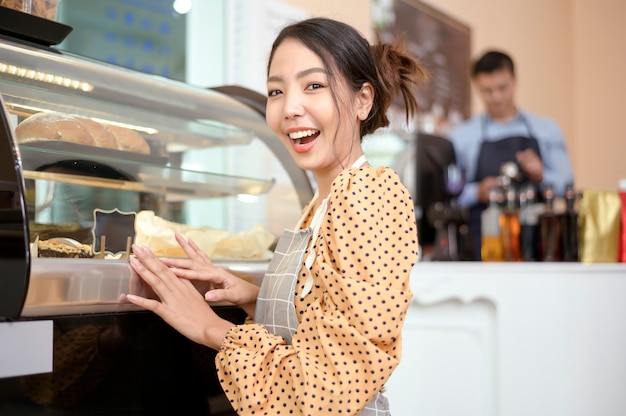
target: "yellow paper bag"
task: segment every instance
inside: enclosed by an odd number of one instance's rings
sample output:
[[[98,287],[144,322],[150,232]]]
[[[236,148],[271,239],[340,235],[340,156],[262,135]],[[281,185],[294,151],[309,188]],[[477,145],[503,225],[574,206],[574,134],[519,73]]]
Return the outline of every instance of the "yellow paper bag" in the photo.
[[[584,190],[580,205],[579,219],[580,229],[579,239],[580,261],[589,263],[618,262],[618,248],[620,229],[620,221],[621,201],[617,191],[592,190]]]

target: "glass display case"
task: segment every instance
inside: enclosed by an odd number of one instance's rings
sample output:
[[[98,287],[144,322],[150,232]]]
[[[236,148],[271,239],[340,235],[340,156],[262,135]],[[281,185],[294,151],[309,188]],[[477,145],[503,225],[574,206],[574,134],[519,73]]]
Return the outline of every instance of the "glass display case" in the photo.
[[[7,140],[13,140],[16,147],[18,181],[23,180],[29,242],[65,238],[96,247],[99,241],[94,241],[94,209],[133,212],[150,211],[160,218],[174,223],[220,230],[236,234],[259,223],[267,228],[273,205],[271,193],[276,185],[276,176],[288,177],[287,183],[276,190],[277,198],[292,200],[291,212],[295,216],[312,194],[307,176],[295,166],[266,125],[263,115],[250,104],[251,91],[245,98],[240,88],[202,89],[38,47],[7,41],[0,42],[0,89],[9,130]],[[36,258],[30,263],[30,295],[21,315],[29,316],[65,313],[64,309],[41,308],[64,300],[68,303],[98,303],[90,311],[108,309],[105,305],[125,282],[125,263],[116,260],[50,259]],[[72,136],[66,116],[96,121],[99,125],[118,127],[139,133],[149,145],[149,151],[142,153],[82,142]],[[20,125],[37,113],[45,114],[35,133],[30,129],[19,136]],[[229,263],[246,260],[256,275],[262,271],[265,258],[252,260],[225,256]],[[290,226],[290,215],[274,216],[274,231]],[[71,279],[63,270],[66,266],[74,271]],[[60,299],[45,299],[54,291]],[[50,288],[51,281],[57,281],[61,288]],[[107,280],[115,280],[115,286],[107,287]],[[104,281],[99,287],[92,287],[96,280]],[[276,166],[283,171],[276,174]]]
[[[130,272],[127,259],[132,239],[167,255],[181,255],[170,244],[174,229],[203,240],[215,263],[259,284],[270,259],[273,241],[284,228],[292,227],[313,193],[308,175],[298,168],[264,121],[264,96],[233,86],[205,89],[63,53],[49,47],[2,37],[0,41],[0,249],[0,322],[54,320],[54,372],[0,380],[0,413],[39,414],[53,408],[56,414],[218,414],[215,398],[223,402],[212,359],[214,352],[191,343],[155,316],[118,299],[128,291]],[[236,322],[243,322],[242,311],[228,304],[214,304],[217,313]],[[136,149],[124,141],[127,134],[142,142]],[[103,128],[115,137],[115,141],[98,140]],[[52,244],[58,253],[42,257]],[[219,252],[221,241],[227,249]]]

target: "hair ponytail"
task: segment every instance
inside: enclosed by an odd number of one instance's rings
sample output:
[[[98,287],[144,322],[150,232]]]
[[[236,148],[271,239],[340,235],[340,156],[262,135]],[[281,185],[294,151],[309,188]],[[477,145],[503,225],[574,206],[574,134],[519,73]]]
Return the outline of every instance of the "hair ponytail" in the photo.
[[[429,79],[429,75],[417,58],[407,52],[405,41],[397,40],[392,43],[379,43],[369,47],[377,70],[378,86],[375,92],[374,103],[370,116],[363,124],[361,129],[362,135],[373,133],[377,128],[389,126],[389,121],[387,115],[387,111],[391,105],[393,100],[397,96],[401,96],[404,102],[406,119],[409,120],[410,116],[416,114],[419,108],[416,97],[416,88],[422,85]]]

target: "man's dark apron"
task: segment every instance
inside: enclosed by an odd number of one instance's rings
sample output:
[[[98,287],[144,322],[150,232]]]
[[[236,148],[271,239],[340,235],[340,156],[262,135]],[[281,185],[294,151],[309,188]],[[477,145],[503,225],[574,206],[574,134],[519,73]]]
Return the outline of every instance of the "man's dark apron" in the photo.
[[[328,196],[319,205],[314,214],[310,227],[301,230],[301,225],[309,213],[310,207],[302,216],[295,230],[285,230],[278,243],[263,279],[255,310],[255,323],[263,325],[273,334],[282,336],[288,344],[292,344],[292,338],[296,331],[299,323],[293,299],[296,295],[296,281],[304,263],[304,270],[308,275],[303,291],[298,295],[303,298],[312,290],[313,280],[310,270],[315,258],[313,247],[317,238],[322,221],[327,210]],[[389,408],[387,399],[382,393],[378,393],[358,416],[390,416]],[[362,156],[351,167],[360,167],[367,160]],[[303,258],[308,247],[308,257]],[[317,191],[313,200],[318,198]]]
[[[476,165],[476,171],[472,182],[480,182],[485,178],[491,176],[495,177],[499,176],[501,165],[505,162],[512,161],[516,163],[516,152],[531,149],[541,158],[538,142],[533,133],[527,120],[521,113],[517,115],[524,123],[528,131],[528,137],[522,136],[509,136],[496,141],[486,141],[486,116],[481,119],[481,145]],[[488,204],[478,203],[469,208],[468,229],[472,237],[474,260],[481,260],[481,214]],[[520,182],[522,183],[529,182],[529,180],[520,168],[522,176]]]

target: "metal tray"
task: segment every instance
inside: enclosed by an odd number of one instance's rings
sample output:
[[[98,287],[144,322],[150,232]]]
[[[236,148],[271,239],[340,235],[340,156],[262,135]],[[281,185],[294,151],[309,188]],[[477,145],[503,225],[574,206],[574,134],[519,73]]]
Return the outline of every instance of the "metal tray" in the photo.
[[[0,6],[0,34],[46,46],[56,45],[62,42],[73,29],[72,27],[58,22],[12,9]]]

